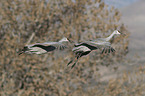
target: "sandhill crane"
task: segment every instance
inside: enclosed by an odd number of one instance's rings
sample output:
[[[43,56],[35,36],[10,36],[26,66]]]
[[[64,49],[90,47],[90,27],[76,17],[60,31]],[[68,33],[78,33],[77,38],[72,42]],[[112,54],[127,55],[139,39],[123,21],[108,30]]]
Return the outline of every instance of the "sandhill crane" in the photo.
[[[105,38],[99,38],[95,40],[85,41],[81,43],[75,44],[73,49],[72,50],[75,54],[76,55],[74,59],[70,61],[67,65],[71,64],[74,60],[76,58],[77,58],[76,62],[73,64],[71,68],[73,68],[77,62],[79,58],[83,56],[88,54],[93,50],[99,49],[103,48],[102,53],[106,53],[115,52],[115,50],[111,47],[111,43],[108,41],[116,34],[120,34],[118,30],[115,30],[109,37]]]
[[[29,54],[33,53],[37,54],[41,54],[54,51],[54,50],[59,49],[57,50],[62,50],[66,48],[67,48],[66,43],[70,42],[69,41],[68,39],[64,37],[64,39],[63,37],[60,41],[56,42],[52,42],[38,43],[30,45],[26,45],[19,54],[19,55],[23,53],[28,53]]]
[[[105,38],[98,38],[95,40],[85,41],[81,43],[75,44],[75,47],[81,46],[82,45],[87,47],[91,49],[91,50],[95,50],[95,47],[99,49],[102,48],[103,48],[103,49],[102,53],[106,52],[105,53],[109,52],[108,53],[116,51],[111,47],[111,43],[109,42],[112,37],[116,34],[122,34],[117,30],[116,30],[114,31],[113,32],[109,37]]]
[[[115,52],[115,50],[111,47],[111,43],[106,41],[102,43],[97,42],[99,43],[97,43],[93,41],[85,41],[87,42],[83,42],[78,44],[73,45],[75,46],[72,50],[75,54],[75,58],[68,63],[67,65],[71,64],[74,60],[76,58],[77,59],[74,64],[73,64],[71,68],[73,68],[76,64],[79,58],[83,56],[87,55],[92,51],[94,50],[103,48],[103,49],[102,53],[106,53]]]

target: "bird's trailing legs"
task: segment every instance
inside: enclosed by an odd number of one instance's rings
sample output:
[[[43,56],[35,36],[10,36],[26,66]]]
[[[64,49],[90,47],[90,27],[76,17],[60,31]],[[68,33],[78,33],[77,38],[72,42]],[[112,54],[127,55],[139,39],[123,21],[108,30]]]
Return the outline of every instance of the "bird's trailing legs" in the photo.
[[[67,66],[71,64],[74,60],[75,58],[71,60],[67,65]]]
[[[75,66],[78,61],[78,59],[79,59],[81,55],[80,54],[77,58],[76,62],[71,66],[71,69]]]
[[[74,59],[73,59],[66,65],[69,66],[75,59],[76,58],[78,57],[78,54],[77,54]]]
[[[78,53],[73,60],[70,61],[67,65],[67,66],[71,64],[72,62],[73,64],[73,62],[77,57],[77,59],[73,65],[72,64],[71,69],[75,66],[78,61],[79,57],[80,59],[81,54]]]

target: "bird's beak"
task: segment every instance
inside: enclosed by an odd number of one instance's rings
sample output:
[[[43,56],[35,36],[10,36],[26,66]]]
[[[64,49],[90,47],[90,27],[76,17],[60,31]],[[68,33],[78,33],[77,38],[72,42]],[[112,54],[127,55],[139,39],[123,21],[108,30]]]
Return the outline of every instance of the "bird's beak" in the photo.
[[[124,33],[120,33],[121,35],[126,36],[126,34]]]
[[[67,40],[71,43],[73,43],[75,42],[69,39]]]
[[[126,34],[119,31],[117,31],[121,34],[120,35],[126,36]]]

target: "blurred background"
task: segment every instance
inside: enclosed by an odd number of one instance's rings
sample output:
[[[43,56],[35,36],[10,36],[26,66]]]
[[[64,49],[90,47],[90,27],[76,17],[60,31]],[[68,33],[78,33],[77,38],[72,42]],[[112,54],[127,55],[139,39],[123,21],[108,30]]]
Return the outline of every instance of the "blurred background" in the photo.
[[[142,36],[145,36],[145,14],[144,10],[145,0],[12,0],[0,0],[0,95],[3,96],[97,96],[144,96],[145,82],[145,38]],[[88,40],[102,37],[106,37],[112,33],[115,29],[119,30],[127,36],[116,36],[110,41],[115,49],[117,53],[113,54],[101,55],[99,50],[93,52],[89,55],[81,58],[76,66],[72,70],[66,66],[67,64],[74,56],[70,48],[63,52],[57,52],[57,51],[47,54],[40,55],[32,54],[25,54],[18,56],[18,53],[26,44],[41,43],[49,41],[57,41],[63,37],[67,37],[76,42],[80,42],[84,40]]]

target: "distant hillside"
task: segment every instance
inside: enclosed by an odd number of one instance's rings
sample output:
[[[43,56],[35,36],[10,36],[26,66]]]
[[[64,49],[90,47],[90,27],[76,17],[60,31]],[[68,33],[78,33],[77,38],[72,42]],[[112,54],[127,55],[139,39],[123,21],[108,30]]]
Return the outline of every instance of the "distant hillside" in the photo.
[[[122,14],[122,19],[121,19],[128,28],[128,29],[131,33],[130,40],[130,52],[129,56],[135,55],[137,52],[137,55],[141,57],[143,59],[144,56],[145,58],[145,36],[144,38],[145,34],[145,10],[144,12],[145,8],[145,0],[141,0],[137,2],[124,8],[120,9],[120,11]]]

